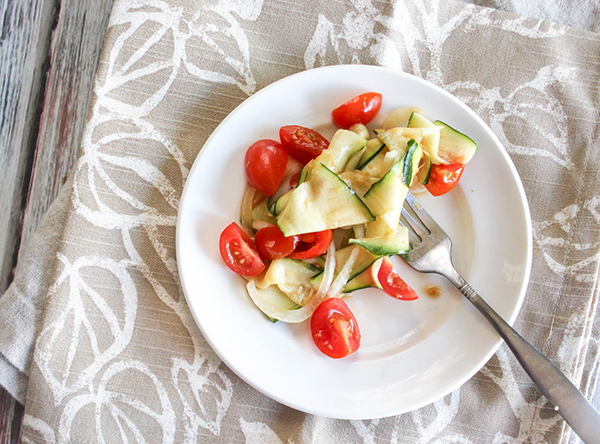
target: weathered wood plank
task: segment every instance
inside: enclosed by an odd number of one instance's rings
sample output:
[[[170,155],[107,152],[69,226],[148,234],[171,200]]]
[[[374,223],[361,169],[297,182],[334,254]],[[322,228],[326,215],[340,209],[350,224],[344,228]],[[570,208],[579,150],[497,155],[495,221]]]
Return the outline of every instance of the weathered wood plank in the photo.
[[[24,409],[22,405],[14,400],[10,394],[0,386],[0,444],[17,444],[20,442],[21,430]]]
[[[27,245],[41,218],[56,196],[77,155],[89,105],[94,78],[113,0],[0,0],[0,172],[0,296],[12,280],[12,272],[19,254]],[[0,444],[12,444],[20,441],[20,432],[24,408],[0,387]]]
[[[40,116],[51,31],[58,10],[56,0],[1,0],[2,35],[0,41],[0,188],[0,264],[0,294],[3,293],[12,277],[12,270],[16,262],[20,236],[22,215],[37,135],[37,124]]]
[[[41,218],[57,195],[69,172],[77,156],[89,107],[95,75],[107,27],[113,0],[62,0],[58,24],[53,34],[50,52],[50,64],[32,174],[24,216],[20,248],[20,252],[24,251]]]

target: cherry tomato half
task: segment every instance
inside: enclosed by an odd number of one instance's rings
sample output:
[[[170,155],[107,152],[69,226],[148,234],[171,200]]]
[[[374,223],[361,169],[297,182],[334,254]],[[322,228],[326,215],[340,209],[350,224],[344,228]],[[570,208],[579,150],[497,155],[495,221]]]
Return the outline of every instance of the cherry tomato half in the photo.
[[[316,309],[311,318],[311,331],[313,340],[320,351],[331,358],[338,359],[347,356],[355,351],[359,348],[361,337],[357,321],[345,302],[341,299],[337,298],[330,298],[321,303]]]
[[[256,248],[263,259],[268,260],[280,259],[286,257],[294,251],[299,241],[299,236],[293,236],[285,237],[277,225],[260,229],[256,234],[255,239]]]
[[[332,111],[332,120],[338,127],[346,129],[355,124],[360,123],[365,125],[372,121],[380,110],[382,102],[382,95],[378,93],[370,92],[358,96],[350,100]]]
[[[317,132],[311,129],[295,125],[281,127],[279,133],[280,139],[283,146],[291,157],[304,164],[317,157],[325,149],[329,147],[329,141]]]
[[[298,184],[301,171],[299,171],[291,177],[289,183],[292,188],[296,187]]]
[[[313,233],[308,233],[299,235],[300,240],[294,252],[289,255],[290,258],[302,260],[313,258],[324,254],[328,248],[333,238],[332,230],[324,230],[324,231]]]
[[[252,241],[248,235],[234,222],[227,226],[223,231],[220,236],[219,244],[221,257],[228,267],[234,272],[243,276],[255,276],[261,273],[266,266],[255,249]]]
[[[428,183],[424,185],[433,196],[439,196],[444,194],[451,190],[458,182],[464,170],[465,164],[452,164],[450,165],[433,165],[432,168]]]
[[[378,279],[383,288],[384,292],[397,299],[406,300],[408,301],[418,299],[416,292],[401,279],[396,272],[394,265],[388,257],[385,257],[382,262],[378,275]]]
[[[265,196],[271,196],[276,192],[285,173],[288,160],[288,156],[287,152],[281,144],[273,140],[265,139],[256,142],[248,148],[245,158],[245,168],[248,179],[252,186]]]

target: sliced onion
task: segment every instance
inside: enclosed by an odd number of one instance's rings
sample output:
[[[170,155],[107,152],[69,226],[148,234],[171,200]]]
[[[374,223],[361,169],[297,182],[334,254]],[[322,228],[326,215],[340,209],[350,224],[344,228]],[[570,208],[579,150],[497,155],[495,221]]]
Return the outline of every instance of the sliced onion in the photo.
[[[264,301],[256,287],[254,280],[249,281],[247,285],[248,292],[251,298],[260,310],[264,312],[267,316],[289,323],[299,323],[304,321],[309,318],[317,307],[325,298],[332,281],[335,268],[335,248],[331,242],[327,252],[326,260],[323,278],[318,290],[315,294],[305,306],[296,310],[287,310]]]
[[[422,184],[417,182],[415,182],[411,185],[410,190],[410,192],[413,194],[419,194],[423,193],[427,191],[426,187]]]
[[[365,236],[365,230],[364,225],[360,224],[356,225],[354,225],[353,228],[355,234],[355,238],[360,239],[364,238]]]
[[[254,199],[255,194],[257,190],[250,186],[245,192],[242,201],[241,208],[240,221],[243,229],[249,233],[249,234],[253,235],[252,228],[252,214]]]
[[[355,261],[358,254],[358,247],[353,250],[350,256],[342,269],[338,275],[335,280],[331,285],[327,292],[327,298],[339,297],[341,291],[348,281]]]
[[[257,231],[263,228],[270,227],[274,225],[270,223],[262,220],[257,219],[252,221],[251,226],[253,229]]]
[[[294,175],[300,172],[304,165],[289,156],[288,158],[288,162],[286,166],[286,170],[280,183],[279,187],[275,193],[270,199],[269,202],[275,202],[279,197],[287,192],[292,188],[289,182]]]
[[[336,261],[335,254],[336,250],[333,241],[328,248],[325,261],[323,274],[323,278],[320,285],[318,290],[314,298],[321,296],[326,294],[328,290],[332,283],[334,277],[336,265]]]

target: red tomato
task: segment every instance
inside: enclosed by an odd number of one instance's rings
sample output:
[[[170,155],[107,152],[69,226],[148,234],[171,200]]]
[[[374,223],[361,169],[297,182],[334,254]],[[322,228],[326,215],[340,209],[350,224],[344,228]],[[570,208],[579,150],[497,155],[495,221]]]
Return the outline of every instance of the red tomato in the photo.
[[[397,299],[406,300],[408,301],[418,299],[418,296],[415,291],[402,280],[397,274],[393,262],[387,257],[385,257],[382,262],[378,275],[378,279],[384,290],[387,294]]]
[[[330,357],[336,359],[342,358],[356,351],[359,347],[361,337],[357,321],[345,302],[341,299],[337,298],[330,298],[321,303],[316,309],[311,318],[311,331],[314,342],[321,352]]]
[[[248,148],[245,158],[245,167],[247,176],[252,186],[265,196],[272,196],[278,188],[285,172],[288,160],[288,156],[286,151],[281,144],[273,140],[264,139],[256,142]]]
[[[283,146],[291,157],[304,164],[317,157],[325,149],[329,146],[329,141],[317,132],[311,129],[293,125],[281,127],[279,133],[280,139]]]
[[[439,196],[444,194],[451,190],[458,182],[464,170],[465,164],[452,164],[450,165],[433,165],[432,168],[428,183],[425,186],[430,193],[434,196]]]
[[[227,226],[221,234],[219,244],[221,257],[228,267],[234,272],[243,276],[255,276],[261,273],[266,266],[255,249],[252,241],[248,235],[234,222]]]
[[[332,230],[325,230],[320,232],[303,234],[299,235],[300,240],[294,252],[289,255],[290,258],[302,260],[313,258],[321,255],[326,252],[332,240]]]
[[[350,100],[332,111],[332,117],[333,121],[338,127],[346,129],[355,124],[360,123],[365,125],[372,121],[380,110],[382,102],[382,95],[378,93],[370,92],[358,96]]]
[[[301,171],[299,171],[291,177],[289,183],[292,188],[297,186],[298,184],[299,179]]]
[[[298,236],[285,237],[277,225],[260,229],[256,234],[255,239],[256,248],[263,259],[270,260],[279,259],[287,256],[294,251],[299,241]]]

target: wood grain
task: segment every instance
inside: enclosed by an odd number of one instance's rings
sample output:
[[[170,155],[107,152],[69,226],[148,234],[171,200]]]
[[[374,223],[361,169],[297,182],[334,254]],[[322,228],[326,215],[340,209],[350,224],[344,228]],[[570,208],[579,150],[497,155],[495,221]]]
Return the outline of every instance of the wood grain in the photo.
[[[20,442],[20,434],[23,415],[24,411],[24,407],[13,399],[11,395],[0,386],[0,444],[15,444]]]
[[[40,220],[56,196],[77,156],[90,102],[92,87],[113,0],[0,0],[0,191],[0,295],[4,293],[12,279],[13,270],[23,249],[27,246]],[[20,432],[24,408],[0,387],[0,444],[20,443]]]
[[[0,199],[0,277],[0,294],[4,292],[12,278],[12,271],[16,263],[20,234],[22,217],[37,135],[37,124],[39,120],[44,87],[44,78],[49,50],[52,26],[58,10],[54,0],[1,0],[2,34],[0,50],[0,148],[0,187],[2,191]]]

